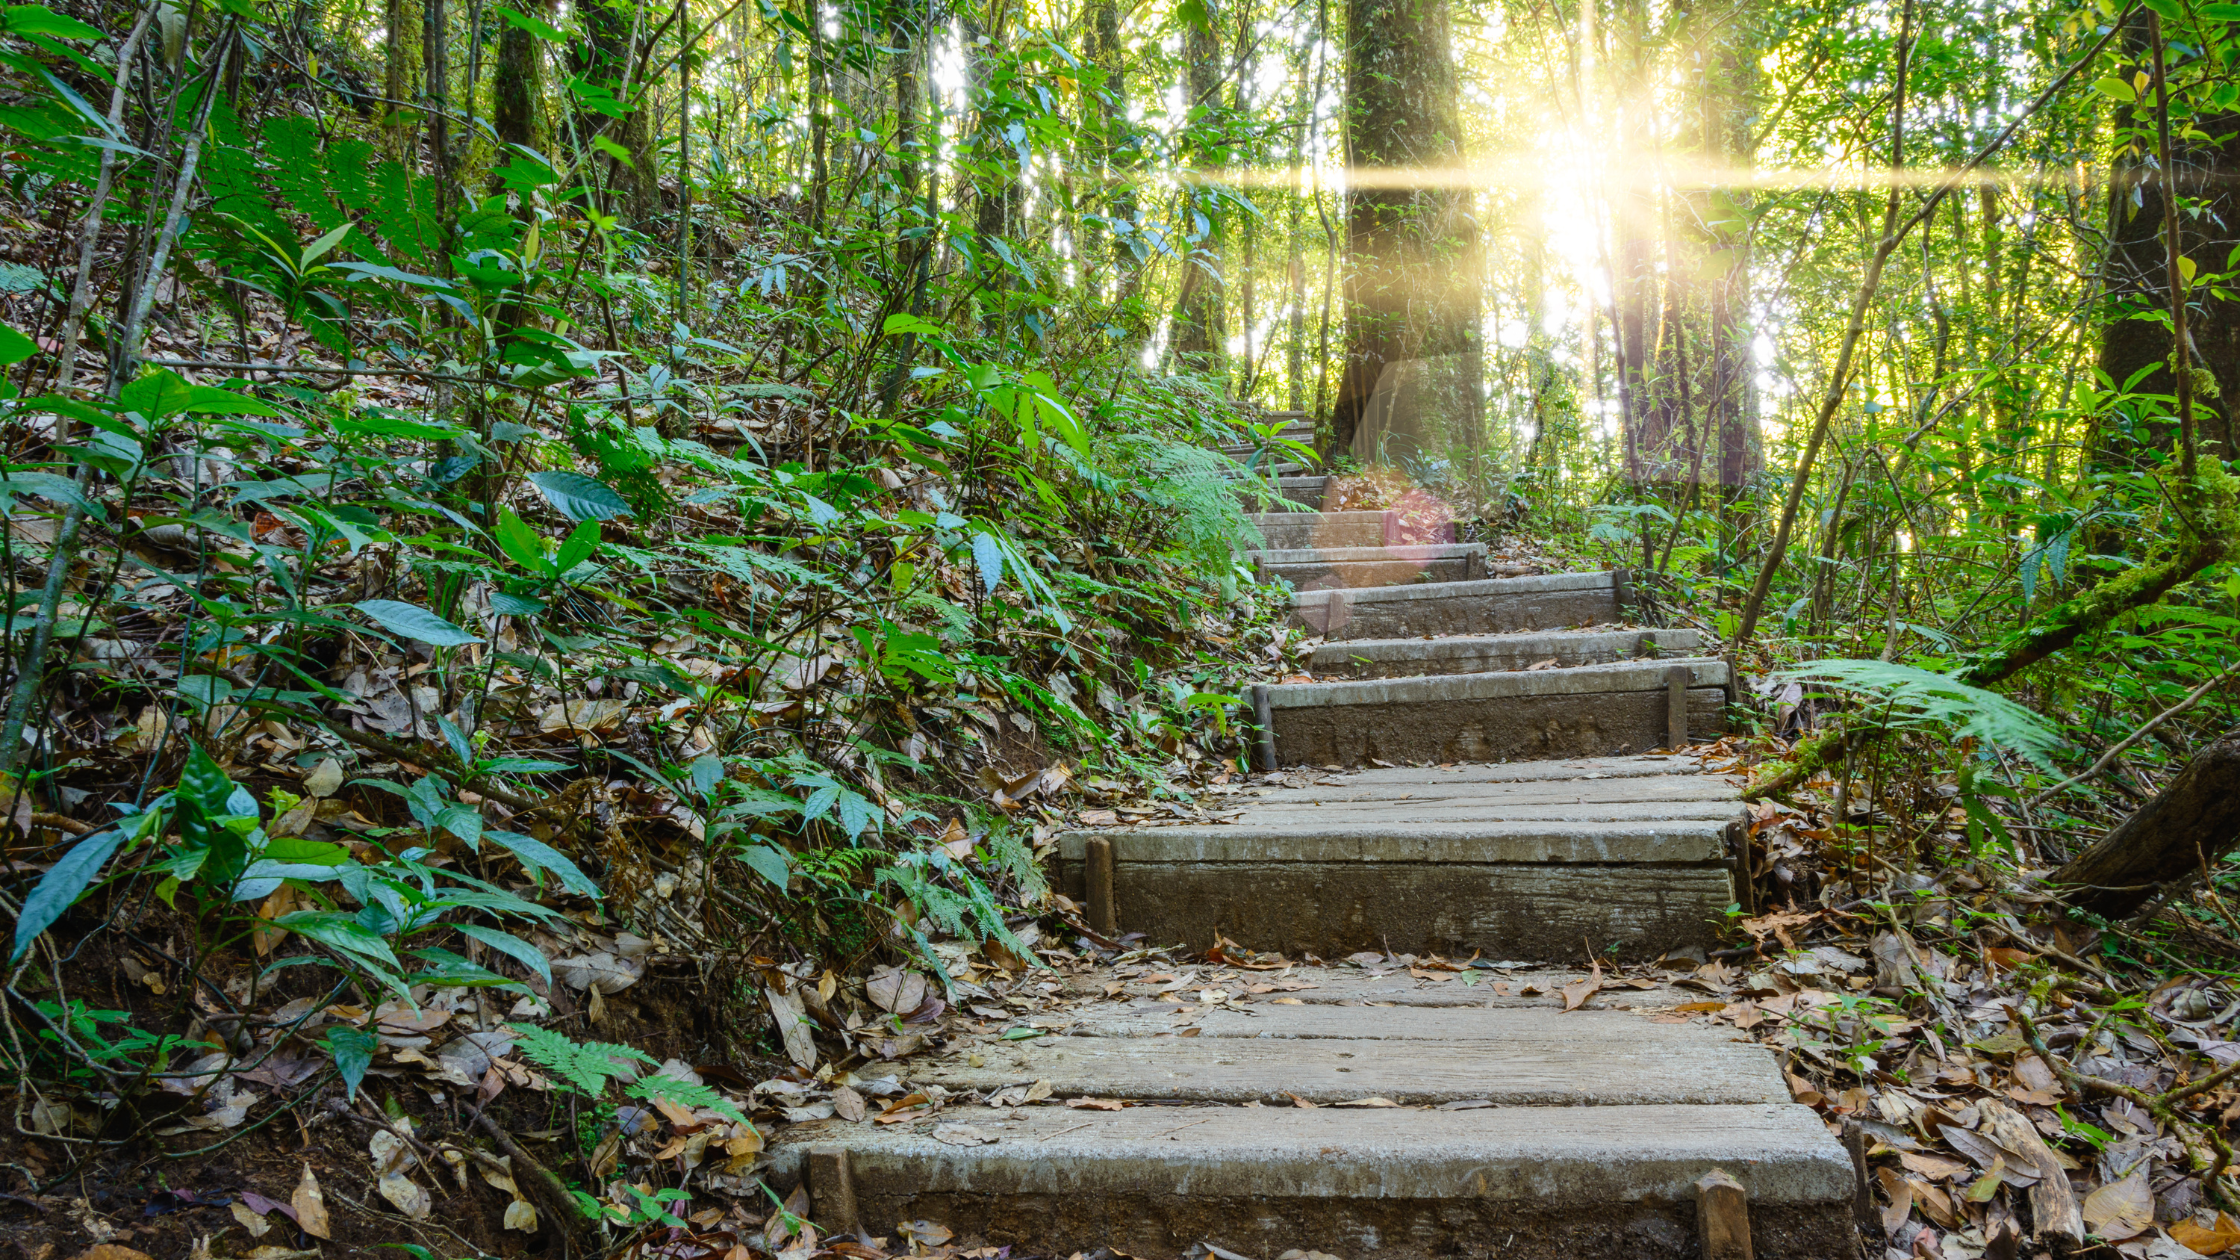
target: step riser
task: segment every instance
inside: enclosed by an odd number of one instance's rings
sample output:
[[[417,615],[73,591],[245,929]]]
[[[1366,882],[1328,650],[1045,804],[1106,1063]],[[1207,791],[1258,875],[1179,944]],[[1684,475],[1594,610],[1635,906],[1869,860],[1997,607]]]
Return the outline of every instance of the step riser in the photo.
[[[1360,766],[1374,759],[1390,763],[1529,760],[1645,753],[1668,745],[1667,699],[1664,691],[1629,691],[1279,708],[1273,710],[1276,764]],[[1707,740],[1726,731],[1726,692],[1721,688],[1698,687],[1687,690],[1689,739]]]
[[[1363,950],[1457,953],[1479,950],[1497,958],[1575,958],[1585,938],[1597,951],[1615,943],[1619,959],[1652,959],[1684,945],[1711,947],[1734,897],[1731,873],[1722,865],[1604,865],[1237,862],[1149,864],[1117,860],[1114,864],[1114,903],[1122,930],[1144,933],[1149,944],[1211,945],[1217,933],[1248,948],[1337,958]],[[1059,863],[1060,886],[1077,901],[1088,897],[1082,863]]]
[[[857,1200],[878,1234],[892,1236],[894,1223],[923,1219],[940,1222],[962,1236],[1057,1256],[1105,1247],[1150,1260],[1178,1257],[1202,1241],[1258,1260],[1291,1249],[1337,1249],[1340,1255],[1372,1254],[1383,1260],[1416,1260],[1453,1254],[1487,1254],[1488,1239],[1500,1244],[1499,1260],[1578,1260],[1582,1257],[1622,1257],[1626,1260],[1692,1260],[1698,1253],[1692,1201],[1551,1208],[1535,1194],[1537,1178],[1519,1174],[1510,1198],[1416,1200],[1380,1197],[1295,1199],[1262,1195],[1216,1196],[1185,1189],[1104,1195],[1072,1191],[1032,1194],[918,1190],[917,1169],[882,1169],[858,1174]],[[1754,1254],[1759,1260],[1824,1260],[1855,1255],[1856,1237],[1848,1203],[1801,1208],[1765,1207],[1751,1211]]]
[[[1437,558],[1338,562],[1258,563],[1256,577],[1261,583],[1283,578],[1299,591],[1311,591],[1398,586],[1419,583],[1464,582],[1484,577],[1482,556],[1462,556]]]
[[[1520,633],[1622,621],[1625,615],[1613,586],[1543,591],[1472,594],[1424,591],[1423,597],[1401,600],[1366,600],[1318,591],[1299,595],[1289,616],[1292,624],[1332,640],[1372,639],[1454,635]]]
[[[1265,550],[1294,550],[1381,547],[1400,545],[1438,545],[1454,543],[1456,531],[1452,521],[1429,525],[1411,525],[1394,512],[1287,513],[1254,513],[1254,523],[1263,539]]]
[[[1248,507],[1273,497],[1310,509],[1319,510],[1324,502],[1327,483],[1327,477],[1280,477],[1278,484],[1279,494],[1270,496],[1264,475],[1255,479],[1253,484],[1238,487],[1237,494]]]
[[[1311,658],[1310,669],[1318,679],[1375,679],[1520,670],[1553,659],[1562,668],[1691,654],[1701,649],[1701,636],[1691,631],[1642,631],[1597,635],[1581,634],[1567,638],[1530,636],[1500,641],[1355,641],[1324,644]]]
[[[1808,1108],[1783,1102],[1740,1106],[1585,1105],[1550,1109],[1493,1108],[1441,1113],[1391,1109],[1303,1110],[1147,1106],[1116,1112],[960,1107],[944,1113],[994,1141],[976,1146],[945,1146],[922,1125],[885,1128],[832,1121],[791,1129],[772,1150],[771,1181],[784,1193],[805,1185],[813,1217],[827,1228],[885,1236],[906,1220],[930,1220],[950,1228],[960,1241],[1059,1254],[1105,1247],[1162,1260],[1205,1242],[1263,1260],[1292,1247],[1401,1260],[1460,1255],[1549,1259],[1695,1260],[1694,1183],[1715,1167],[1725,1170],[1745,1187],[1755,1254],[1765,1260],[1818,1260],[1854,1254],[1851,1162]]]

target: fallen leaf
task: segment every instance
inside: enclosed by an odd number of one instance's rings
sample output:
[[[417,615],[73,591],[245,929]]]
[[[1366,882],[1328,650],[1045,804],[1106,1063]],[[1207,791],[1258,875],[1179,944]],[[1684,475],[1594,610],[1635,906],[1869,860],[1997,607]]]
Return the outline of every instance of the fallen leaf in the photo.
[[[2228,1214],[2218,1213],[2213,1226],[2203,1227],[2189,1220],[2172,1225],[2167,1231],[2173,1240],[2204,1256],[2218,1256],[2240,1245],[2240,1223]]]
[[[425,1190],[401,1173],[393,1172],[381,1176],[377,1182],[377,1188],[381,1195],[413,1221],[427,1220],[432,1211],[432,1203]]]
[[[271,1226],[268,1220],[262,1215],[252,1210],[242,1202],[236,1201],[229,1206],[230,1213],[238,1224],[242,1226],[252,1238],[261,1237],[270,1230]]]
[[[532,1233],[538,1229],[538,1217],[533,1205],[524,1199],[515,1199],[506,1209],[503,1220],[503,1228]]]
[[[1336,1107],[1364,1107],[1373,1108],[1396,1107],[1401,1105],[1384,1097],[1369,1097],[1361,1099],[1344,1101],[1332,1105]]]
[[[1066,1106],[1073,1109],[1081,1109],[1111,1111],[1122,1110],[1126,1105],[1124,1101],[1091,1097],[1086,1096],[1067,1100]]]
[[[897,1225],[897,1232],[915,1243],[930,1247],[937,1247],[946,1243],[954,1236],[952,1231],[939,1223],[927,1220],[918,1220]]]
[[[1593,964],[1590,977],[1562,987],[1561,992],[1563,1009],[1566,1013],[1576,1010],[1601,988],[1601,973],[1598,961]]]
[[[305,1234],[332,1241],[331,1222],[319,1183],[309,1166],[305,1163],[301,1177],[292,1197],[292,1205],[295,1209],[297,1223]]]
[[[1894,1170],[1886,1167],[1876,1171],[1890,1203],[1882,1210],[1881,1217],[1886,1234],[1894,1237],[1911,1216],[1913,1203],[1912,1182]]]
[[[114,1243],[100,1243],[80,1254],[75,1260],[153,1260],[150,1256],[140,1251]]]
[[[969,1146],[995,1143],[998,1139],[982,1130],[966,1124],[940,1124],[933,1127],[932,1135],[936,1140],[950,1145]]]
[[[852,1088],[843,1085],[835,1088],[832,1097],[836,1115],[851,1122],[862,1121],[867,1116],[867,1104],[862,1095]]]
[[[1966,1171],[1967,1165],[1961,1161],[1925,1152],[1901,1151],[1898,1156],[1906,1169],[1932,1180],[1949,1180]]]
[[[2087,1196],[2082,1209],[2083,1218],[2090,1231],[2112,1242],[2134,1237],[2152,1225],[2154,1209],[2153,1193],[2143,1172],[2136,1172],[2100,1187]]]
[[[304,782],[306,795],[313,798],[331,797],[344,783],[344,773],[338,761],[331,757],[323,760],[306,778]]]
[[[1916,1181],[1911,1186],[1916,1203],[1925,1215],[1942,1229],[1953,1229],[1958,1222],[1959,1217],[1951,1197],[1946,1191],[1930,1184]]]
[[[817,1054],[801,995],[798,991],[781,993],[777,986],[766,986],[766,998],[774,1020],[777,1025],[789,1057],[796,1066],[806,1071],[815,1069]]]

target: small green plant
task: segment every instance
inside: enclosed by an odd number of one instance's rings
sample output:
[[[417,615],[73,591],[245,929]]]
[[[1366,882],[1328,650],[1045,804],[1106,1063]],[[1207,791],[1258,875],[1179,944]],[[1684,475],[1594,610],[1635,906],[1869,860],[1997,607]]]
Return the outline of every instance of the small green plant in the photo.
[[[517,1046],[524,1055],[551,1074],[557,1085],[595,1102],[603,1099],[612,1082],[636,1077],[624,1091],[627,1096],[649,1103],[666,1102],[683,1108],[711,1110],[733,1123],[750,1123],[739,1109],[709,1086],[658,1073],[640,1076],[634,1064],[655,1064],[655,1059],[632,1047],[610,1043],[590,1042],[578,1043],[560,1033],[530,1025],[508,1025],[519,1040]]]

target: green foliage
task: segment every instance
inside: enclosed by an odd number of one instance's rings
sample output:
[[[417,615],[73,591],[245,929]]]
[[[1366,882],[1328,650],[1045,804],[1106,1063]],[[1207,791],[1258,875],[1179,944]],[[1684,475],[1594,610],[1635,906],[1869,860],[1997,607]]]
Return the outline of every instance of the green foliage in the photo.
[[[1828,659],[1808,662],[1783,672],[1782,677],[1826,685],[1865,696],[1871,703],[1867,711],[1871,720],[1901,727],[1943,727],[1961,737],[2016,752],[2046,766],[2065,743],[2056,727],[2028,709],[2003,696],[1961,683],[1952,677],[1911,666],[1881,661]]]
[[[656,1060],[631,1046],[594,1042],[578,1043],[557,1032],[532,1025],[516,1024],[507,1026],[515,1035],[520,1052],[564,1085],[591,1099],[602,1097],[611,1081],[635,1077],[639,1071],[633,1064],[656,1064]]]

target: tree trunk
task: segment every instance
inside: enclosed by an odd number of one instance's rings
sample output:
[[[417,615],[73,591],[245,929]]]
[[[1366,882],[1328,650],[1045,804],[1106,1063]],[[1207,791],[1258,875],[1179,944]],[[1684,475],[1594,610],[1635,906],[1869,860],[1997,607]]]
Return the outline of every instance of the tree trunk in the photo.
[[[385,41],[384,94],[392,103],[384,107],[392,121],[387,130],[394,155],[409,167],[417,161],[418,127],[409,120],[408,105],[418,103],[423,65],[423,17],[420,0],[384,0]]]
[[[2173,346],[2167,317],[2170,295],[2163,235],[2166,190],[2174,184],[2181,199],[2179,251],[2206,272],[2220,270],[2240,240],[2240,113],[2194,117],[2173,140],[2171,179],[2158,178],[2154,170],[2152,91],[2119,110],[2117,135],[2133,137],[2114,156],[2109,189],[2109,245],[2101,277],[2110,317],[2102,332],[2099,365],[2119,390],[2141,375],[2132,390],[2173,396],[2176,384],[2167,366]],[[2202,287],[2193,292],[2188,321],[2192,363],[2214,380],[2195,385],[2195,412],[2201,449],[2227,459],[2240,451],[2235,415],[2240,399],[2240,300],[2226,299]],[[2126,428],[2113,416],[2101,422],[2096,452],[2104,461],[2127,462],[2143,448],[2168,448],[2177,432],[2176,418],[2167,406],[2141,411],[2149,421]],[[2147,46],[2146,12],[2136,13],[2124,36],[2133,59],[2143,60]],[[2141,65],[2122,66],[2115,77],[2132,83]],[[2204,134],[2222,141],[2186,139]]]
[[[436,184],[437,212],[440,220],[448,217],[451,195],[449,187],[452,167],[449,144],[449,66],[448,17],[446,0],[424,0],[422,40],[424,89],[432,108],[429,116],[430,168]]]
[[[2108,833],[2053,874],[2049,883],[2069,890],[2067,904],[2107,918],[2120,918],[2136,910],[2162,887],[2202,873],[2240,843],[2240,729],[2233,730],[2197,754],[2175,780]]]
[[[608,213],[623,208],[634,221],[650,216],[659,202],[658,173],[650,139],[647,110],[634,107],[621,119],[585,106],[576,112],[576,137],[583,148],[578,161],[597,161],[605,167]],[[634,8],[607,0],[589,0],[578,8],[587,37],[569,48],[570,67],[577,76],[604,87],[627,106],[643,106],[649,94],[631,75],[636,61],[639,19]],[[626,151],[628,160],[597,152],[592,140],[603,135]]]
[[[1185,369],[1225,376],[1226,296],[1223,269],[1224,212],[1218,198],[1187,184],[1184,199],[1186,217],[1193,212],[1206,223],[1204,234],[1195,241],[1184,261],[1174,329],[1174,353]],[[1206,24],[1191,26],[1186,37],[1188,105],[1198,136],[1189,141],[1186,151],[1201,164],[1217,159],[1221,145],[1206,141],[1205,132],[1219,127],[1220,91],[1224,79],[1218,8],[1208,3]]]
[[[544,53],[539,38],[516,24],[507,23],[500,34],[497,57],[493,127],[500,144],[521,144],[543,153],[549,150],[549,130],[543,111],[545,92]],[[525,0],[521,12],[547,22],[552,14],[551,0]],[[496,162],[501,167],[512,159],[502,153]]]
[[[1144,322],[1139,308],[1141,271],[1144,264],[1142,238],[1133,229],[1137,211],[1137,194],[1133,182],[1137,143],[1129,128],[1125,49],[1122,41],[1120,10],[1116,0],[1097,0],[1091,11],[1094,37],[1093,61],[1104,76],[1098,103],[1098,137],[1101,162],[1108,182],[1101,202],[1106,216],[1113,224],[1109,251],[1115,271],[1111,294],[1120,324],[1140,339]]]
[[[1364,462],[1409,454],[1443,431],[1452,436],[1477,412],[1478,384],[1467,378],[1481,309],[1469,189],[1446,186],[1436,173],[1460,166],[1463,150],[1447,0],[1348,0],[1348,167],[1353,176],[1348,209],[1347,350],[1333,415],[1332,456],[1350,453]]]

